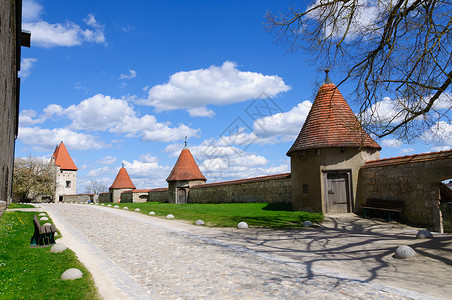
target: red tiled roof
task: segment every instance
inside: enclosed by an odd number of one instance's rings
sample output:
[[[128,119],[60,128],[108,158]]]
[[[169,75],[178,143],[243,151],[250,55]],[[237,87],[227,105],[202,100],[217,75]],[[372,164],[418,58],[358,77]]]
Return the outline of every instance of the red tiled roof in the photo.
[[[228,181],[220,182],[205,184],[191,186],[191,188],[199,188],[215,186],[234,185],[239,184],[243,184],[257,182],[273,180],[280,179],[290,178],[291,174],[292,173],[283,173],[281,174],[271,175],[258,177]]]
[[[110,187],[110,189],[126,189],[124,188],[136,189],[136,188],[132,182],[125,168],[123,166],[119,171],[113,183]]]
[[[168,188],[153,188],[155,189],[151,189],[150,192],[159,192],[168,191]]]
[[[54,160],[55,165],[59,166],[61,170],[78,170],[67,150],[63,142],[61,142],[56,148],[52,156]]]
[[[340,92],[333,83],[328,83],[321,86],[304,124],[295,142],[287,153],[288,156],[295,151],[318,148],[339,147],[350,147],[371,148],[382,149],[369,135],[362,127],[360,123]]]
[[[148,189],[133,189],[135,190],[130,190],[124,191],[120,194],[129,193],[147,193],[152,190]]]
[[[193,180],[202,180],[206,181],[207,180],[204,176],[200,170],[188,148],[184,148],[181,152],[176,163],[168,177],[165,181],[170,181]]]
[[[452,150],[447,150],[449,151],[444,151],[427,153],[396,157],[370,161],[365,162],[365,164],[360,168],[368,168],[384,166],[404,164],[421,162],[444,159],[452,159]]]

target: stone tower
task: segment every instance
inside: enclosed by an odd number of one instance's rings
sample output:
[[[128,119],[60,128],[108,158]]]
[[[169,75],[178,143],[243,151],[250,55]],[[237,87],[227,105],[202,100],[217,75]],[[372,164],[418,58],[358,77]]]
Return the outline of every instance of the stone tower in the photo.
[[[204,184],[207,180],[204,176],[200,170],[193,157],[190,151],[187,147],[185,142],[185,147],[181,152],[176,163],[171,172],[166,180],[168,183],[168,188],[169,202],[172,203],[182,204],[187,203],[188,195],[190,187],[194,185]]]
[[[74,163],[65,146],[62,141],[56,148],[52,156],[51,161],[55,168],[55,191],[54,202],[63,202],[63,195],[68,194],[76,194],[77,172],[78,169]]]
[[[128,190],[132,190],[136,189],[129,176],[127,171],[126,170],[123,165],[119,171],[113,183],[110,187],[109,189],[110,195],[110,202],[118,202],[120,199],[121,193]]]
[[[363,128],[344,98],[328,76],[328,70],[326,70],[326,79],[319,89],[314,102],[299,135],[287,154],[291,159],[291,170],[293,203],[294,209],[328,213],[344,213],[354,211],[358,181],[359,168],[367,161],[378,159],[381,148],[368,134]]]

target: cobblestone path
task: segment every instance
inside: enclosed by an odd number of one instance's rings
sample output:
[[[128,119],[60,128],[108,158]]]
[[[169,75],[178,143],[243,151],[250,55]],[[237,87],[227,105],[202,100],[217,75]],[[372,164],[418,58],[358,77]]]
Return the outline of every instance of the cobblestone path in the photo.
[[[100,255],[108,273],[113,276],[116,272],[115,286],[126,292],[129,299],[405,299],[412,296],[396,290],[386,289],[376,285],[345,279],[340,276],[324,275],[308,276],[306,269],[298,264],[284,263],[275,259],[265,258],[243,248],[222,243],[211,243],[208,239],[163,228],[133,216],[138,214],[117,209],[96,206],[69,204],[50,204],[41,206],[57,219],[64,221],[65,227],[70,228],[77,237],[91,247]],[[150,220],[155,217],[144,216]]]

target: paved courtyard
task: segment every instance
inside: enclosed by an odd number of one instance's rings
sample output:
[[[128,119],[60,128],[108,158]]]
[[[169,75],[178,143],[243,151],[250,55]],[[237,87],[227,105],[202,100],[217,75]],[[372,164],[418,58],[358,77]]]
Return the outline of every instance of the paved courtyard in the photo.
[[[365,220],[351,216],[328,219],[321,227],[298,230],[286,230],[214,228],[198,227],[182,221],[162,219],[124,210],[94,205],[68,204],[42,204],[42,208],[49,213],[63,236],[59,241],[73,250],[92,273],[100,292],[105,299],[324,299],[407,299],[450,298],[452,294],[452,237],[448,235],[436,235],[434,240],[415,240],[416,229],[393,224]],[[417,257],[401,261],[392,257],[397,245],[411,245],[418,253]]]

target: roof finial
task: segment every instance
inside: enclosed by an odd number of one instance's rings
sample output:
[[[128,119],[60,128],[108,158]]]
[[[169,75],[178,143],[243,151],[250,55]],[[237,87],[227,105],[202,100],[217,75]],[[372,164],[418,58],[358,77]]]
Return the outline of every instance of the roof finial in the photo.
[[[185,136],[185,148],[187,148],[187,136]]]
[[[329,68],[325,68],[324,70],[326,74],[325,80],[324,80],[323,84],[333,84],[333,83],[329,77],[328,72],[329,74],[330,69]]]
[[[122,163],[122,168],[124,168],[124,163]]]

